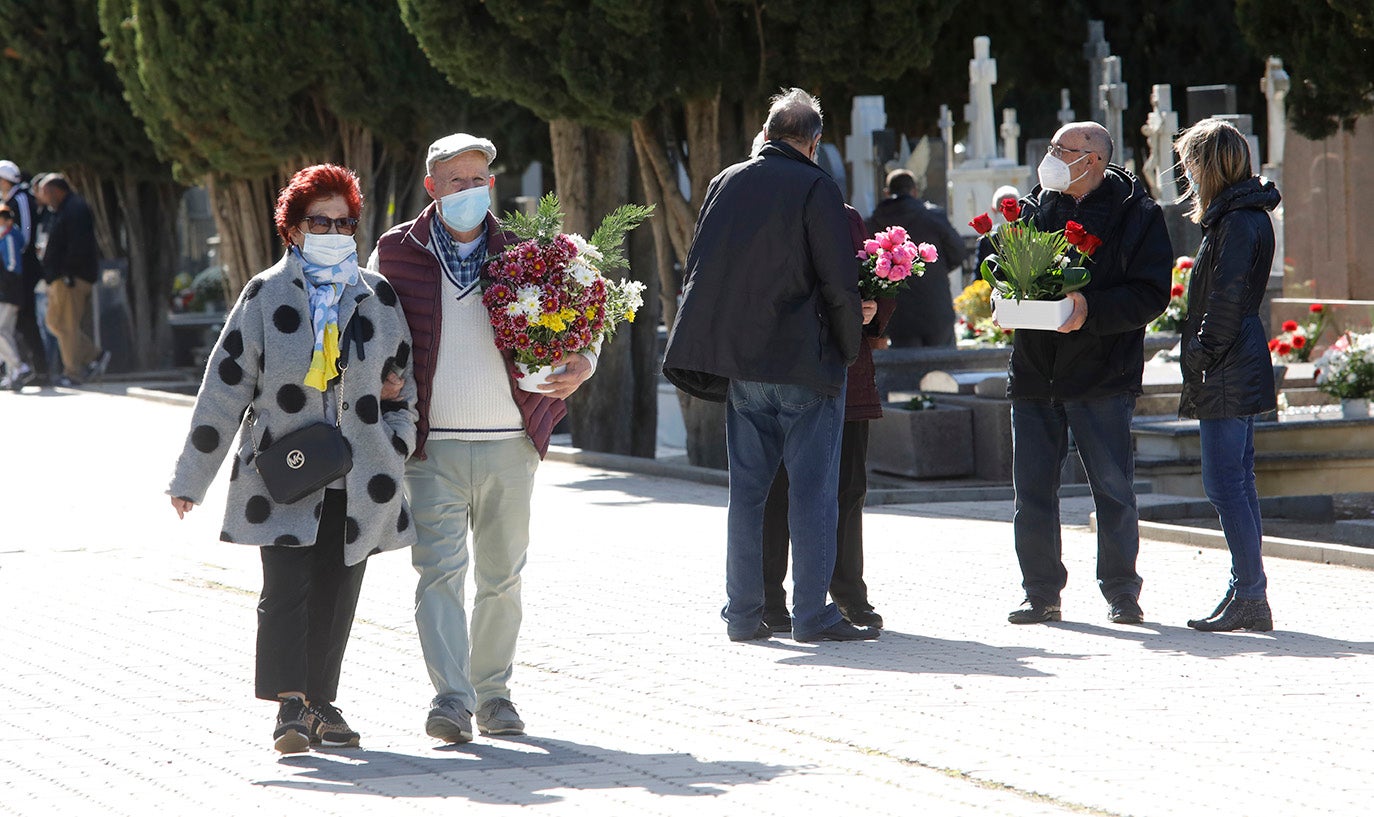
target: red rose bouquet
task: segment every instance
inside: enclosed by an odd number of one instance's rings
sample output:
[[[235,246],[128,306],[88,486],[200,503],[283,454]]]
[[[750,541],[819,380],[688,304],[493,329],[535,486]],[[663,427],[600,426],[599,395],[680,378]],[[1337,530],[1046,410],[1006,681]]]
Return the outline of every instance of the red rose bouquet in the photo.
[[[1181,256],[1176,259],[1172,272],[1171,296],[1169,303],[1164,312],[1149,325],[1148,330],[1154,332],[1180,332],[1187,314],[1187,291],[1194,260],[1187,256]]]
[[[558,367],[572,354],[595,349],[613,334],[618,322],[634,320],[635,312],[642,304],[643,283],[631,280],[609,281],[602,272],[628,264],[620,248],[626,234],[650,215],[653,208],[627,204],[607,216],[590,240],[561,232],[562,216],[556,197],[550,194],[541,199],[534,217],[511,213],[501,222],[502,228],[523,239],[487,262],[482,301],[490,313],[497,349],[512,350],[525,387],[525,377],[544,367]]]
[[[893,226],[887,230],[879,232],[865,242],[864,247],[856,256],[864,263],[859,282],[859,291],[864,301],[893,296],[897,290],[907,286],[906,279],[912,275],[920,276],[924,275],[924,264],[938,260],[937,248],[927,243],[917,245],[910,241],[907,232],[900,226]]]
[[[980,234],[988,235],[995,252],[984,260],[979,273],[1001,299],[1028,300],[1055,300],[1086,285],[1091,277],[1085,266],[1087,259],[1102,245],[1102,239],[1090,234],[1079,222],[1069,221],[1063,230],[1048,232],[1039,230],[1030,221],[1020,221],[1021,211],[1019,202],[1006,198],[999,208],[1008,222],[993,230],[991,217],[985,212],[968,223]],[[1078,265],[1072,265],[1068,252],[1071,247],[1078,252]]]

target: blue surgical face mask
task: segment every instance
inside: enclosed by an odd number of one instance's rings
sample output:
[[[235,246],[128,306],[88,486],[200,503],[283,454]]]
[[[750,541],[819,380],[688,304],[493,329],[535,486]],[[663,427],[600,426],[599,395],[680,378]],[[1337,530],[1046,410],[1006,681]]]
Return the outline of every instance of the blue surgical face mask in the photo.
[[[1185,168],[1184,172],[1184,176],[1190,188],[1196,188],[1196,184],[1190,170]]]
[[[356,258],[357,244],[354,236],[334,233],[322,234],[305,233],[300,251],[302,258],[311,265],[322,267],[333,267],[351,258]]]
[[[488,185],[482,185],[446,195],[439,199],[439,207],[442,220],[452,229],[462,232],[474,229],[483,223],[491,203]]]

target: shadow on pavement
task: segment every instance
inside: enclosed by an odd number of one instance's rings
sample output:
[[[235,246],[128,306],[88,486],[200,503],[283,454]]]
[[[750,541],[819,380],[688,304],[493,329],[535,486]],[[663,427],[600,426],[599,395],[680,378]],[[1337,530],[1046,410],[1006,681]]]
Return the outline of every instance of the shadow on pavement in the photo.
[[[476,803],[525,806],[560,802],[564,797],[543,790],[583,790],[640,788],[653,795],[693,797],[719,795],[732,786],[764,782],[799,769],[747,761],[703,762],[686,753],[638,754],[563,741],[524,737],[503,739],[500,745],[483,742],[437,747],[432,755],[415,755],[363,749],[327,750],[283,757],[278,763],[299,770],[299,774],[287,780],[257,780],[256,785],[331,794],[353,794],[392,798],[461,797]]]
[[[1374,643],[1332,639],[1312,634],[1278,630],[1267,633],[1212,633],[1196,631],[1190,628],[1151,623],[1135,626],[1108,627],[1078,622],[1061,622],[1049,626],[1091,635],[1138,641],[1146,649],[1179,653],[1204,658],[1223,658],[1248,654],[1296,658],[1328,658],[1374,655]]]
[[[974,641],[949,640],[885,630],[879,640],[860,644],[815,644],[815,650],[779,660],[779,664],[806,666],[830,666],[891,672],[1024,677],[1054,677],[1049,673],[1023,663],[1029,659],[1085,660],[1091,656],[1052,652],[1038,648],[1018,646],[994,646]],[[812,645],[796,645],[800,650]]]
[[[558,483],[560,487],[592,493],[599,492],[618,492],[644,500],[639,502],[592,500],[597,505],[610,506],[636,504],[645,504],[649,501],[709,506],[722,508],[727,506],[728,493],[723,486],[708,486],[667,477],[661,477],[606,471],[589,478]]]

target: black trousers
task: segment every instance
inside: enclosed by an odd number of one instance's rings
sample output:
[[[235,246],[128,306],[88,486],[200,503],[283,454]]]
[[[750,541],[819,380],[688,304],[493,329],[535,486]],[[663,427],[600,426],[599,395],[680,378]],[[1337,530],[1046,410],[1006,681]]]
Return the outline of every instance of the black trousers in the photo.
[[[846,611],[871,610],[863,577],[863,537],[862,516],[867,490],[866,454],[868,446],[869,420],[844,422],[839,470],[837,540],[836,561],[829,589],[832,600]],[[787,595],[783,584],[787,571],[790,541],[788,526],[788,479],[785,469],[780,466],[765,505],[763,531],[763,567],[765,591],[765,610],[773,615],[787,611]]]
[[[303,691],[309,701],[333,702],[337,695],[341,666],[365,572],[366,560],[350,567],[344,564],[346,491],[326,489],[315,545],[297,547],[267,546],[260,549],[263,568],[263,588],[257,609],[258,619],[255,694],[258,699],[277,700],[280,692]]]

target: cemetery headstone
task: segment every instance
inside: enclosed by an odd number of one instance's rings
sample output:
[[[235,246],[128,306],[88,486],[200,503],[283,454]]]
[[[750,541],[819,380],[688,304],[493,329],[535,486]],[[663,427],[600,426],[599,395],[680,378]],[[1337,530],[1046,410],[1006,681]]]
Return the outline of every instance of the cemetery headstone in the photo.
[[[1151,99],[1152,110],[1142,128],[1149,150],[1149,155],[1144,164],[1144,178],[1150,186],[1157,200],[1164,202],[1176,200],[1179,195],[1172,142],[1178,130],[1178,115],[1172,108],[1171,86],[1167,84],[1152,85]]]
[[[872,213],[877,199],[877,177],[880,166],[875,157],[873,133],[886,128],[887,122],[883,96],[857,96],[853,99],[851,113],[851,132],[845,139],[844,152],[851,169],[849,203],[865,217]]]
[[[1101,83],[1103,62],[1110,54],[1110,47],[1104,36],[1104,22],[1100,20],[1088,20],[1088,37],[1083,50],[1084,56],[1088,63],[1088,102],[1090,119],[1106,125],[1106,112],[1098,92],[1098,87]]]

